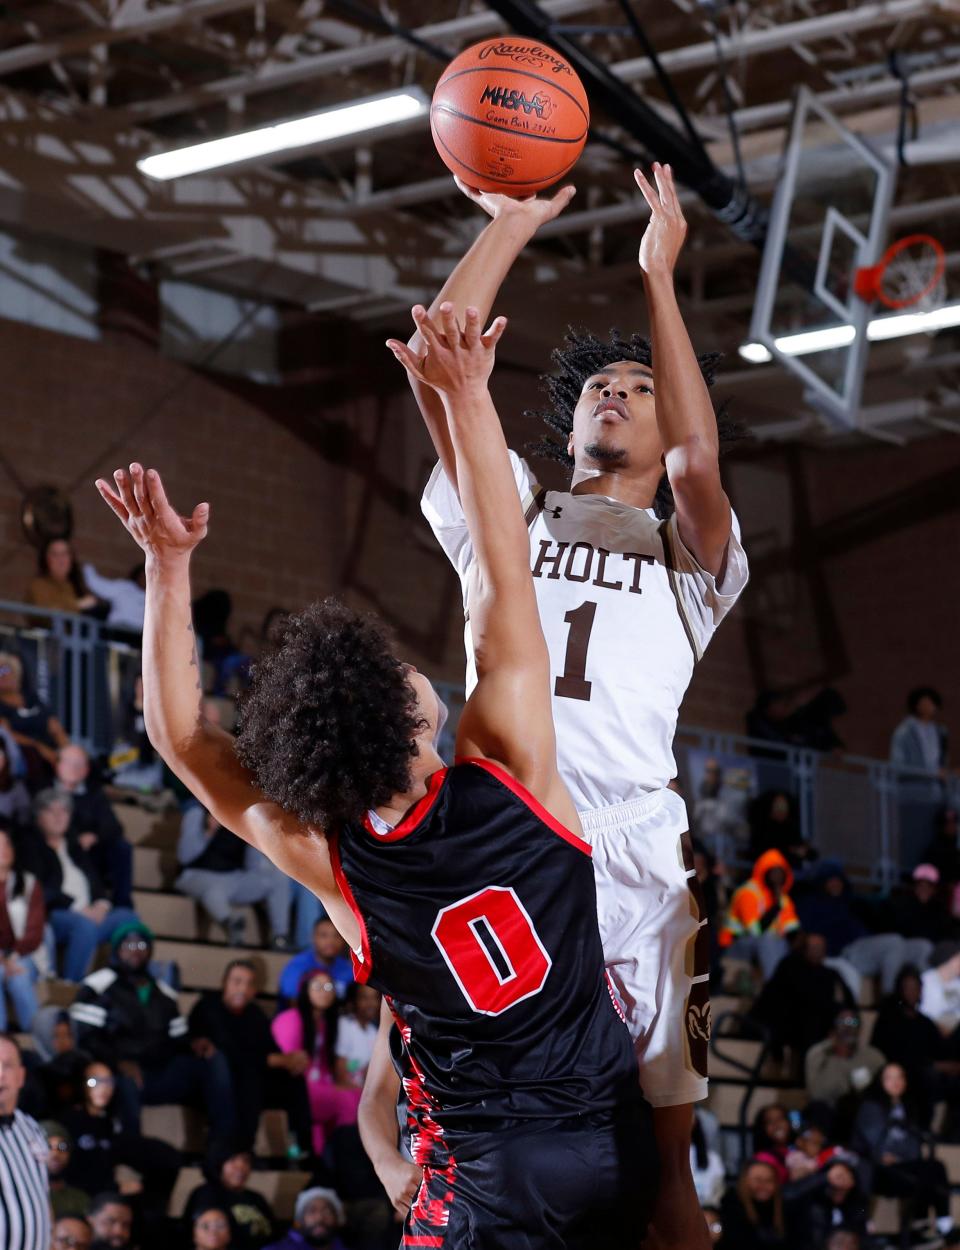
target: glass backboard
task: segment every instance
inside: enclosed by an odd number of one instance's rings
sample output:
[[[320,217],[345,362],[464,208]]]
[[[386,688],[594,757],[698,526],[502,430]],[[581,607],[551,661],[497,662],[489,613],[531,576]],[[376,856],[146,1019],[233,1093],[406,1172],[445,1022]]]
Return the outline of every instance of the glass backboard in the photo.
[[[751,327],[751,339],[764,345],[780,363],[803,381],[809,400],[836,423],[850,428],[856,426],[868,349],[866,330],[873,309],[853,292],[855,269],[876,262],[883,253],[895,180],[894,168],[835,118],[807,89],[799,90],[782,169],[772,205]]]

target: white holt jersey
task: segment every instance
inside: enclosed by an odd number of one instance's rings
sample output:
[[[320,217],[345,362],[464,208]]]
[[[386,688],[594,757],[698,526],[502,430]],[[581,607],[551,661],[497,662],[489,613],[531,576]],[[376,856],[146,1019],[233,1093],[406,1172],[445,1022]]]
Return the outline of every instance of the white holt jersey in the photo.
[[[600,495],[541,490],[524,460],[510,454],[530,529],[532,569],[543,629],[550,654],[560,771],[580,811],[629,801],[664,787],[676,772],[672,746],[680,705],[697,661],[748,581],[748,567],[734,516],[722,587],[702,568],[680,539],[675,515],[663,523],[652,513]],[[440,543],[457,570],[463,587],[474,556],[461,504],[439,464],[423,492],[422,509]],[[469,620],[466,626],[467,694],[473,689],[476,679]]]

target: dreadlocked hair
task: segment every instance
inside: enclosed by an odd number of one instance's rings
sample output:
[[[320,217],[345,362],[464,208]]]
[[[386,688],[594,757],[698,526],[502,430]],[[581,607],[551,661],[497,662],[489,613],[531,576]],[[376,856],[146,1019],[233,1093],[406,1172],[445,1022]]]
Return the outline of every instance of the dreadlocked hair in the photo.
[[[574,468],[574,459],[567,451],[567,443],[573,427],[574,411],[586,379],[615,362],[626,360],[653,367],[650,341],[636,333],[625,339],[615,327],[606,342],[586,331],[569,327],[564,338],[564,345],[551,352],[551,361],[557,372],[541,376],[541,387],[546,392],[551,406],[549,410],[527,410],[523,415],[541,420],[559,436],[559,440],[548,435],[526,446],[531,454],[558,462],[570,469]],[[674,498],[665,472],[658,485],[653,505],[657,517],[664,520],[674,512]],[[743,436],[740,427],[728,417],[725,401],[716,412],[720,446]],[[708,388],[714,384],[716,366],[722,356],[718,351],[697,356],[701,373]]]
[[[241,762],[251,770],[264,794],[308,825],[329,831],[345,821],[353,821],[410,787],[416,735],[423,723],[404,666],[394,654],[385,628],[375,617],[355,612],[333,597],[327,599],[288,619],[279,648],[263,657],[253,669],[250,687],[242,697],[236,750]]]

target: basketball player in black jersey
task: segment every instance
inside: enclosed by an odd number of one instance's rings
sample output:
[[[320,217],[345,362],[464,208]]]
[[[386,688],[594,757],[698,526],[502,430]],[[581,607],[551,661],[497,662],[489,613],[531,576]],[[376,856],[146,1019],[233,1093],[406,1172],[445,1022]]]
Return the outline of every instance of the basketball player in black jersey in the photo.
[[[469,310],[462,331],[448,305],[435,326],[420,307],[414,313],[429,354],[416,362],[399,342],[391,349],[443,397],[456,450],[461,497],[479,562],[470,601],[480,679],[458,725],[456,766],[445,769],[434,745],[440,704],[427,679],[394,657],[378,625],[329,600],[294,618],[281,648],[256,669],[237,742],[201,718],[201,693],[190,611],[189,557],[207,531],[207,504],[180,518],[168,503],[159,475],[134,464],[97,488],[146,553],[147,589],[143,663],[147,728],[157,750],[212,815],[317,894],[352,950],[357,978],[383,991],[399,1029],[398,1065],[409,1107],[404,1139],[424,1177],[404,1223],[403,1246],[462,1250],[627,1250],[638,1245],[643,1225],[643,1190],[653,1167],[640,1151],[647,1138],[632,1048],[605,981],[589,846],[581,839],[577,813],[557,771],[547,660],[529,569],[528,538],[501,429],[486,387],[503,319],[483,335],[476,310]]]

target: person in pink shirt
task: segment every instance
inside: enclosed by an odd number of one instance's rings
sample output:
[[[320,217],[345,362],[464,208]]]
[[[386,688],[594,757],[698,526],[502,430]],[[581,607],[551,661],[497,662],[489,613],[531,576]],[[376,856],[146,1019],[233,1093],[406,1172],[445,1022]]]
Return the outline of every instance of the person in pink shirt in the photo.
[[[338,1013],[335,985],[328,970],[321,968],[307,973],[301,980],[295,1005],[277,1016],[271,1025],[274,1040],[284,1053],[302,1052],[304,1059],[304,1071],[312,1122],[313,1153],[321,1154],[329,1135],[338,1127],[356,1122],[361,1089],[336,1084],[335,1065]]]

